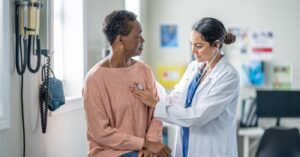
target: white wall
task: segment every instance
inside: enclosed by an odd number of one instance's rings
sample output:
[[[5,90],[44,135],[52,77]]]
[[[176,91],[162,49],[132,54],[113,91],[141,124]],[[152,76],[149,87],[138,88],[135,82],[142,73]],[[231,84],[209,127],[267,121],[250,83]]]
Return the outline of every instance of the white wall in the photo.
[[[102,51],[101,53],[102,48],[105,48],[105,38],[102,32],[102,26],[105,16],[114,10],[119,9],[123,9],[124,7],[124,0],[115,0],[111,1],[107,0],[88,0],[87,3],[87,37],[88,35],[87,44],[88,49],[87,64],[87,69],[89,69],[94,65],[100,60],[102,59]]]
[[[11,99],[11,104],[8,104],[11,109],[11,120],[10,124],[11,124],[9,129],[0,131],[0,156],[9,157],[16,157],[21,155],[16,151],[14,150],[20,150],[21,148],[19,143],[20,143],[21,136],[19,131],[21,127],[20,128],[19,122],[20,116],[20,112],[19,108],[14,105],[19,100],[15,99]],[[8,30],[4,32],[9,32],[7,36],[4,37],[5,40],[10,40],[10,48],[9,50],[11,55],[14,52],[12,48],[13,48],[13,44],[12,39],[13,41],[13,34],[12,29]],[[12,76],[11,77],[11,88],[15,88],[16,86],[16,82],[14,82],[18,79]],[[9,7],[10,13],[4,12],[5,17],[6,15],[12,13],[12,11],[13,7]],[[11,90],[11,94],[17,95],[20,93],[14,93],[17,91]],[[13,27],[11,18],[9,22],[9,27]],[[13,55],[12,55],[10,64],[14,60],[12,59]],[[11,0],[10,5],[14,2]],[[12,71],[12,68],[9,70]],[[13,16],[14,15],[10,16],[13,17]]]

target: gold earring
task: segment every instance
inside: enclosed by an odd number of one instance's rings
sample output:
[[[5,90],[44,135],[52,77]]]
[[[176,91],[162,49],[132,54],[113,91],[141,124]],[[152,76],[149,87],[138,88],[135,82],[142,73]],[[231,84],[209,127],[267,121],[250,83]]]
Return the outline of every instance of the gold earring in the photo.
[[[125,52],[124,51],[124,47],[122,43],[121,45],[121,53]]]

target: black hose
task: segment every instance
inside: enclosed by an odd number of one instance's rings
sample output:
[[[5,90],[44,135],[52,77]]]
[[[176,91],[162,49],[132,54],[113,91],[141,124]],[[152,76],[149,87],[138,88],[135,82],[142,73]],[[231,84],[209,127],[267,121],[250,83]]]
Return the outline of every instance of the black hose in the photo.
[[[15,42],[16,55],[15,53],[16,67],[17,72],[19,75],[23,75],[26,69],[26,65],[27,55],[26,51],[24,51],[24,56],[22,57],[23,52],[22,51],[22,39],[20,34],[19,33],[19,15],[17,6],[16,5],[15,22],[15,34],[16,32],[15,38],[16,44]],[[21,55],[21,59],[20,57],[19,55]],[[21,66],[20,64],[21,61]]]
[[[23,88],[24,84],[23,75],[21,75],[21,109],[22,119],[21,117],[22,121],[22,125],[23,141],[23,157],[25,157],[26,147],[26,137],[25,130],[24,115],[24,105],[23,92]]]
[[[36,37],[31,35],[30,34],[28,41],[29,39],[28,46],[28,58],[27,65],[28,69],[31,73],[35,73],[39,71],[41,65],[41,61],[40,46],[40,41],[37,35]],[[31,63],[31,50],[34,54],[34,51],[36,51],[37,59],[37,63],[35,69],[32,68]],[[35,40],[37,40],[37,44],[35,44]],[[37,49],[35,49],[35,45],[37,45]],[[32,51],[31,49],[32,47]]]

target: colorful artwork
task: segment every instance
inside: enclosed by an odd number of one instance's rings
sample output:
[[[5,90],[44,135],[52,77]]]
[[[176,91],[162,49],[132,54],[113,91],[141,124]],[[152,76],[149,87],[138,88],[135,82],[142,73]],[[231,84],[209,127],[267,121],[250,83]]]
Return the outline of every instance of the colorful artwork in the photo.
[[[287,64],[288,65],[273,65],[273,69],[272,70],[273,74],[272,79],[273,88],[275,89],[279,89],[288,90],[292,88],[292,66]]]
[[[185,71],[186,67],[184,66],[172,66],[166,65],[168,66],[163,65],[159,65],[157,68],[157,74],[158,80],[161,84],[162,85],[167,89],[172,89],[180,80]]]
[[[236,41],[233,47],[235,49],[234,50],[238,51],[242,54],[249,54],[252,59],[257,60],[267,60],[272,58],[273,57],[274,47],[274,34],[272,31],[268,30],[255,29],[245,28],[235,27],[231,27],[227,30],[236,36]]]
[[[265,85],[265,78],[264,65],[262,61],[252,61],[249,63],[243,64],[242,67],[242,73],[240,77],[242,82],[241,81],[241,85],[248,86],[261,86]]]
[[[251,52],[252,58],[261,59],[259,60],[265,59],[269,59],[273,57],[273,49],[274,45],[273,40],[273,33],[272,31],[260,30],[251,30],[250,33],[250,46],[249,48]]]
[[[178,38],[177,29],[177,25],[161,25],[160,28],[160,44],[161,48],[174,48],[178,47]]]
[[[245,54],[248,53],[248,49],[250,41],[249,32],[248,34],[249,30],[250,29],[236,27],[232,27],[227,30],[236,36],[236,42],[235,46],[236,45],[235,49],[237,49],[241,54]]]

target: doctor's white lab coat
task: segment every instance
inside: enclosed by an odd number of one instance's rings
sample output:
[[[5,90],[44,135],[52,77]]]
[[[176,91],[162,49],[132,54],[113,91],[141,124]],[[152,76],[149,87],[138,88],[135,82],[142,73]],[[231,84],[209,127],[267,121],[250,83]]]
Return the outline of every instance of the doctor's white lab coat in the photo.
[[[239,79],[237,71],[228,63],[225,57],[221,59],[206,78],[199,86],[194,96],[191,108],[184,108],[185,104],[188,88],[198,68],[198,64],[195,60],[189,65],[179,84],[176,85],[174,90],[168,95],[166,95],[163,89],[158,86],[158,91],[160,98],[160,100],[156,106],[154,114],[155,117],[165,122],[171,123],[176,125],[190,128],[189,139],[188,157],[237,157],[236,125],[236,120],[235,120],[237,104],[239,93]],[[180,128],[177,133],[175,151],[175,157],[182,157],[181,130]]]

